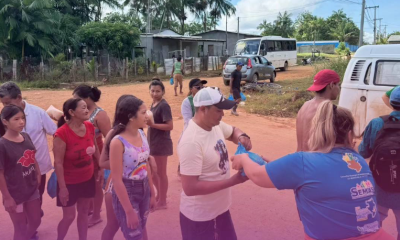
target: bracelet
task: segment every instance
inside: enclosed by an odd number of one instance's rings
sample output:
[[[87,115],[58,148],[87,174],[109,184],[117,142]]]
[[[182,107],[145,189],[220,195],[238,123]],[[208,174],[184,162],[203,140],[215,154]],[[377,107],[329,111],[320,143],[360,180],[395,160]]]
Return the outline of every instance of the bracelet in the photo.
[[[245,133],[241,133],[243,134],[239,135],[238,139],[239,141],[240,137],[247,137],[248,139],[252,139]]]

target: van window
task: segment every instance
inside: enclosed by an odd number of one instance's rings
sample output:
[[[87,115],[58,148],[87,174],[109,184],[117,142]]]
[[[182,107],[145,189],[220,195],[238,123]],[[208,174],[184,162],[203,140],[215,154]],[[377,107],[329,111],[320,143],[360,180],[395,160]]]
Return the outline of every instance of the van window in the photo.
[[[384,60],[382,61],[377,61],[376,68],[375,79],[374,81],[375,85],[391,86],[395,86],[400,85],[400,61],[392,60]]]
[[[371,76],[370,77],[371,73],[371,69],[372,63],[370,63],[367,69],[367,71],[364,79],[364,83],[367,85],[369,85]]]

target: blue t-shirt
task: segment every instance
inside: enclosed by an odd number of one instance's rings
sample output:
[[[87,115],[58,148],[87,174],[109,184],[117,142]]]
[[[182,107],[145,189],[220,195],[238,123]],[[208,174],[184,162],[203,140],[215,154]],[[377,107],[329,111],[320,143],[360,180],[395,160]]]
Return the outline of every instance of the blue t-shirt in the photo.
[[[289,155],[265,165],[270,178],[277,189],[294,189],[297,205],[306,234],[312,238],[317,239],[341,239],[354,237],[378,231],[380,227],[380,223],[379,214],[377,208],[375,193],[375,183],[367,163],[358,153],[353,150],[345,148],[334,148],[331,152],[326,154],[322,153],[300,152]]]

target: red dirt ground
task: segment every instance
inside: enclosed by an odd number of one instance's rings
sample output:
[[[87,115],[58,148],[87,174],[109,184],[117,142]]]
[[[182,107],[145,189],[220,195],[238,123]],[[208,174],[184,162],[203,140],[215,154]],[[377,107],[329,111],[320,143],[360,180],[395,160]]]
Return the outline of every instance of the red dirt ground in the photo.
[[[268,239],[273,240],[281,240],[304,239],[304,232],[296,208],[293,191],[279,191],[272,189],[262,189],[249,181],[243,184],[232,188],[233,203],[231,208],[231,212],[236,231],[239,239],[252,240]],[[227,111],[224,121],[243,130],[252,137],[253,151],[271,159],[275,159],[296,151],[295,119],[281,119],[248,114],[239,108],[240,117],[231,116]],[[150,215],[147,227],[150,240],[174,240],[181,239],[179,223],[179,202],[181,190],[181,184],[177,178],[178,158],[175,154],[168,159],[169,190],[168,195],[168,209],[157,211]],[[150,107],[151,101],[148,91],[148,83],[138,84],[107,86],[101,87],[102,95],[101,100],[98,104],[107,111],[109,116],[113,117],[115,105],[119,96],[123,94],[132,94],[142,99]],[[45,214],[38,231],[41,240],[54,240],[57,236],[57,226],[62,216],[62,210],[56,206],[56,202],[45,193],[43,207]],[[46,109],[51,104],[60,109],[64,101],[71,96],[72,91],[68,90],[51,91],[45,90],[23,91],[23,96],[31,103]],[[183,122],[180,112],[180,105],[185,96],[173,97],[173,87],[166,82],[166,99],[172,107],[174,122],[174,129],[172,133],[175,153],[178,140],[183,127]],[[308,76],[312,73],[312,67],[294,67],[286,72],[278,72],[277,82],[287,79],[298,79]],[[5,240],[12,239],[13,227],[8,214],[0,206],[0,239]],[[105,208],[103,205],[102,217],[104,221],[88,231],[88,239],[99,239],[106,222],[105,213]],[[396,228],[394,216],[391,212],[389,217],[384,224],[384,229],[396,237]],[[222,78],[208,78],[208,86],[217,86],[224,89]],[[70,228],[66,240],[78,240],[75,222]],[[228,142],[228,149],[231,155],[235,152],[236,148],[234,144]],[[188,80],[184,80],[184,87],[185,94],[187,93]],[[124,239],[119,231],[114,239]]]

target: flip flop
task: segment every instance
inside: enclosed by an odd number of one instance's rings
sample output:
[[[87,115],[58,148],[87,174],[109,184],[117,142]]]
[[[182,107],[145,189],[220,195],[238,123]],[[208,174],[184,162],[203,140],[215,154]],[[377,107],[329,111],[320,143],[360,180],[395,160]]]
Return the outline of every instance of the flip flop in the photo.
[[[102,222],[104,220],[101,219],[99,219],[94,222],[88,223],[88,228],[90,228]]]

